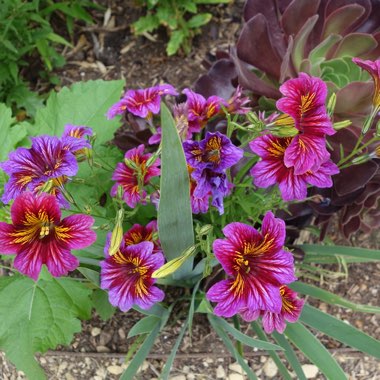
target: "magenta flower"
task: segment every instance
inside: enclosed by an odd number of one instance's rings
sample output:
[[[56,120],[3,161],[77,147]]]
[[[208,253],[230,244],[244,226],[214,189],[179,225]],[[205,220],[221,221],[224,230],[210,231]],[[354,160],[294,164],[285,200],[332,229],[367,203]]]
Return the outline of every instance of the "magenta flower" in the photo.
[[[149,184],[151,178],[161,175],[159,167],[160,163],[159,157],[151,166],[147,167],[147,161],[153,154],[143,154],[144,150],[144,145],[142,144],[137,147],[126,152],[124,162],[122,163],[118,163],[112,177],[117,183],[111,188],[111,196],[116,196],[118,186],[122,186],[124,193],[123,198],[129,207],[134,208],[138,202],[144,202],[147,193],[144,187]]]
[[[281,334],[283,333],[286,327],[286,322],[295,323],[299,319],[304,303],[304,301],[297,298],[297,293],[295,292],[285,285],[280,287],[280,292],[282,301],[282,305],[280,313],[275,313],[267,311],[262,312],[262,322],[265,332],[269,334],[276,330]]]
[[[263,220],[261,232],[250,226],[242,223],[231,223],[222,230],[227,239],[218,239],[214,241],[213,248],[216,257],[230,278],[221,281],[212,286],[207,293],[207,298],[213,302],[217,302],[214,312],[217,316],[231,317],[239,312],[245,320],[258,310],[265,310],[277,313],[281,311],[282,303],[279,287],[283,284],[287,284],[296,280],[293,264],[293,256],[288,252],[283,250],[285,238],[285,223],[280,219],[275,218],[272,213],[268,211]]]
[[[249,107],[244,106],[251,101],[248,97],[243,96],[242,91],[242,86],[238,85],[234,93],[230,99],[228,99],[227,104],[227,111],[231,114],[245,114],[247,113],[252,109]]]
[[[330,119],[327,113],[325,105],[327,93],[327,86],[320,78],[312,77],[304,73],[300,73],[298,78],[288,80],[279,88],[284,97],[278,100],[276,105],[278,109],[287,114],[293,118],[295,126],[300,132],[291,142],[285,153],[284,162],[287,167],[294,167],[294,171],[297,175],[306,173],[309,170],[317,170],[322,163],[328,160],[330,156],[326,148],[325,135],[331,135],[335,133]]]
[[[64,147],[72,152],[76,155],[83,153],[85,153],[85,149],[90,149],[91,147],[90,143],[87,141],[86,136],[92,136],[93,132],[91,128],[84,126],[78,126],[67,124],[64,128],[64,132],[61,139],[63,143]]]
[[[159,268],[164,264],[164,255],[160,252],[153,254],[154,245],[152,242],[144,241],[135,245],[122,245],[116,255],[110,256],[106,252],[106,259],[101,262],[101,288],[109,291],[109,299],[111,304],[118,307],[123,311],[127,311],[135,305],[143,309],[150,309],[154,303],[164,300],[164,292],[155,286],[153,286],[156,280],[151,277],[153,272]]]
[[[23,192],[14,202],[11,208],[12,224],[0,222],[0,249],[2,254],[17,254],[13,264],[19,271],[37,281],[43,263],[52,275],[56,277],[64,275],[78,267],[79,261],[70,251],[74,249],[80,249],[90,246],[96,239],[96,233],[90,229],[95,221],[92,217],[80,214],[69,216],[61,220],[61,213],[56,197],[43,193],[37,196],[29,192]]]
[[[371,75],[374,82],[374,86],[373,105],[375,109],[380,109],[380,59],[375,61],[367,60],[363,60],[359,58],[352,58],[353,62],[363,69],[365,70]]]
[[[197,170],[202,170],[206,168],[210,169],[216,173],[220,173],[234,165],[243,157],[243,150],[233,145],[228,137],[218,132],[212,133],[207,131],[205,139],[204,138],[201,142],[188,140],[183,143],[184,150],[187,162]]]
[[[265,135],[255,139],[249,143],[251,150],[262,158],[251,170],[250,173],[254,178],[254,184],[259,187],[265,188],[278,183],[282,197],[285,201],[296,200],[301,200],[307,197],[307,185],[310,184],[320,188],[327,188],[332,186],[332,181],[331,176],[339,172],[338,167],[330,160],[323,162],[318,169],[314,171],[310,170],[305,173],[297,176],[293,167],[288,168],[285,163],[285,152],[292,143],[292,138],[281,138],[270,135]]]
[[[228,107],[227,103],[224,99],[217,96],[211,96],[206,100],[202,95],[198,94],[187,88],[183,90],[183,92],[187,98],[186,104],[188,109],[189,130],[195,133],[200,131],[210,119],[218,114],[221,110],[221,105]]]
[[[153,114],[158,114],[160,111],[160,105],[161,97],[167,95],[178,95],[177,91],[175,90],[173,86],[166,84],[161,85],[144,89],[132,90],[128,90],[120,101],[113,105],[107,112],[107,119],[113,119],[116,115],[123,114],[127,111],[138,117],[144,118],[149,117]]]
[[[53,136],[39,136],[32,139],[32,145],[30,149],[22,148],[18,148],[9,155],[9,160],[0,164],[0,166],[10,177],[4,188],[4,193],[2,197],[2,202],[7,203],[25,191],[31,191],[36,192],[41,186],[41,184],[58,178],[67,179],[66,177],[74,176],[78,170],[78,166],[76,158],[67,148],[64,142]],[[57,182],[66,182],[64,180]]]
[[[137,244],[144,241],[148,241],[153,243],[154,245],[153,253],[162,252],[160,244],[160,240],[158,238],[158,233],[157,222],[158,221],[154,220],[150,222],[145,226],[138,224],[134,224],[124,235],[123,241],[126,246],[131,245]]]

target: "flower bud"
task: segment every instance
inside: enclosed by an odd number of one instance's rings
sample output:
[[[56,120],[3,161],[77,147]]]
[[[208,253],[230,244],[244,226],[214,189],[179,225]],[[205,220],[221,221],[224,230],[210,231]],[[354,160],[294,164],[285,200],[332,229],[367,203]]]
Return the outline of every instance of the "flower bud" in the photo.
[[[327,108],[327,112],[330,117],[334,114],[334,111],[336,103],[336,95],[334,92],[330,97],[328,101]]]
[[[342,120],[344,121],[337,122],[333,124],[333,128],[336,130],[339,130],[347,127],[351,125],[353,123],[349,120]]]

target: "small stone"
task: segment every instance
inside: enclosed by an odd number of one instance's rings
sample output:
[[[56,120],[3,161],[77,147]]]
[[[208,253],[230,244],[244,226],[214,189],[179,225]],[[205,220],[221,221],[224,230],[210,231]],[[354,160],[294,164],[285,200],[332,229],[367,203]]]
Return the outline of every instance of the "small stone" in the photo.
[[[40,356],[39,360],[42,365],[46,364],[47,362],[45,358],[41,357]]]
[[[224,369],[223,366],[219,365],[216,370],[216,378],[220,379],[224,379],[226,378],[226,374]]]
[[[91,379],[96,380],[105,380],[100,376],[96,375]]]
[[[236,363],[233,363],[229,365],[229,369],[240,374],[243,374],[244,372],[240,364]]]
[[[101,329],[97,327],[94,327],[93,329],[92,327],[91,334],[94,338],[95,337],[99,335],[100,335],[101,331]]]
[[[123,368],[120,366],[116,365],[112,365],[107,367],[107,370],[110,374],[117,375],[121,374],[123,372]]]
[[[263,368],[263,370],[266,376],[267,376],[270,378],[272,378],[276,376],[278,372],[278,369],[272,358],[269,358],[265,364]]]
[[[188,374],[190,372],[190,368],[189,367],[185,365],[182,369],[183,373]]]
[[[182,375],[177,375],[169,378],[169,380],[186,380],[186,376],[181,374]]]
[[[141,366],[140,367],[139,366],[138,373],[146,371],[149,367],[149,362],[145,360],[144,360]]]
[[[187,380],[195,380],[195,375],[193,373],[189,373],[188,375],[187,373]]]
[[[68,364],[68,363],[63,361],[63,362],[60,363],[58,368],[58,372],[62,372],[67,368]]]
[[[244,380],[244,376],[241,374],[235,373],[233,373],[229,375],[227,379],[230,380]]]
[[[123,329],[121,327],[118,331],[119,338],[120,337],[123,341],[126,337],[126,335]]]
[[[102,345],[96,347],[96,351],[100,353],[106,353],[110,352],[110,349],[108,347],[104,346],[100,346]]]
[[[314,365],[310,364],[301,365],[307,379],[310,379],[315,378],[318,373],[318,367]]]
[[[70,373],[66,373],[65,378],[67,380],[75,380],[75,379]]]

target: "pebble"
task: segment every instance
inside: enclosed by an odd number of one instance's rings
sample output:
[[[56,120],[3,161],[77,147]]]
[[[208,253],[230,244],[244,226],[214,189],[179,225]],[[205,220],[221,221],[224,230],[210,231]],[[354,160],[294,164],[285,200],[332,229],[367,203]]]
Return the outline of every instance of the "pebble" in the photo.
[[[123,329],[121,327],[118,331],[119,338],[120,337],[123,341],[126,337],[126,335]]]
[[[123,368],[121,366],[115,365],[110,365],[112,366],[108,366],[107,369],[108,372],[114,375],[118,375],[122,373],[123,372]]]
[[[186,376],[184,375],[175,375],[177,376],[170,377],[169,380],[186,380]]]
[[[243,374],[244,373],[243,369],[240,364],[236,363],[233,363],[229,365],[229,369],[240,374]]]
[[[216,378],[220,379],[224,379],[226,378],[226,374],[224,369],[223,366],[219,365],[217,368],[216,373]]]
[[[195,380],[195,375],[193,373],[189,373],[188,375],[187,373],[187,380]]]
[[[230,380],[245,380],[244,376],[241,374],[237,373],[233,373],[229,375],[227,379]]]
[[[95,337],[99,335],[100,335],[101,331],[101,329],[97,327],[95,327],[91,329],[91,334],[94,338]]]
[[[301,365],[307,379],[310,379],[315,378],[318,373],[318,367],[314,365],[310,364]]]
[[[104,346],[97,346],[96,349],[97,352],[102,353],[106,353],[110,352],[110,349],[108,347]]]
[[[75,378],[69,373],[68,372],[65,376],[65,379],[68,380],[75,380]]]
[[[269,358],[265,364],[263,368],[263,370],[266,376],[267,376],[270,378],[272,378],[276,376],[278,372],[278,369],[272,358]]]

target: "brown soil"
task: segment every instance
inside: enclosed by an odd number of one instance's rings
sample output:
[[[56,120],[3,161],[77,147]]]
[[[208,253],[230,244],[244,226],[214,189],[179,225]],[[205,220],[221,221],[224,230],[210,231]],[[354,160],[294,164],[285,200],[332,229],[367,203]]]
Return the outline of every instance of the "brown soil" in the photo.
[[[100,78],[107,79],[125,79],[127,88],[146,87],[161,82],[169,83],[180,89],[191,86],[201,73],[205,73],[201,63],[211,59],[216,50],[225,50],[236,41],[240,25],[243,1],[239,0],[227,5],[210,6],[206,9],[214,14],[214,18],[193,41],[193,50],[189,56],[167,57],[165,51],[167,38],[163,30],[151,35],[151,40],[133,35],[129,26],[144,12],[129,1],[103,1],[111,11],[110,19],[104,21],[104,14],[95,11],[97,26],[80,28],[76,36],[74,49],[64,51],[67,61],[66,66],[57,72],[65,86],[77,81]],[[130,328],[142,317],[139,313],[132,311],[127,313],[118,312],[106,323],[95,313],[90,321],[83,322],[83,331],[76,335],[70,347],[60,347],[57,352],[52,352],[39,359],[48,374],[49,379],[92,379],[97,380],[118,378],[118,372],[123,365],[123,359],[134,340],[125,338]],[[178,352],[172,373],[172,380],[211,379],[243,379],[229,354],[202,315],[196,315],[192,332],[192,340],[187,334]],[[350,266],[347,279],[328,280],[322,287],[361,304],[380,305],[380,264],[360,264]],[[335,356],[351,379],[380,379],[380,365],[375,360],[345,347],[337,342],[317,334],[326,346],[335,352]],[[179,309],[178,317],[171,320],[160,337],[136,379],[157,379],[166,357],[171,351],[185,316]],[[380,338],[380,316],[359,313],[309,300],[314,305],[359,328],[375,338]],[[246,349],[248,361],[261,379],[281,378],[275,370],[269,371],[273,366],[266,353]],[[16,372],[13,367],[0,357],[0,379],[14,379],[23,378],[22,374]],[[380,249],[378,233],[367,237],[358,237],[355,245]],[[321,375],[314,377],[324,379]]]

